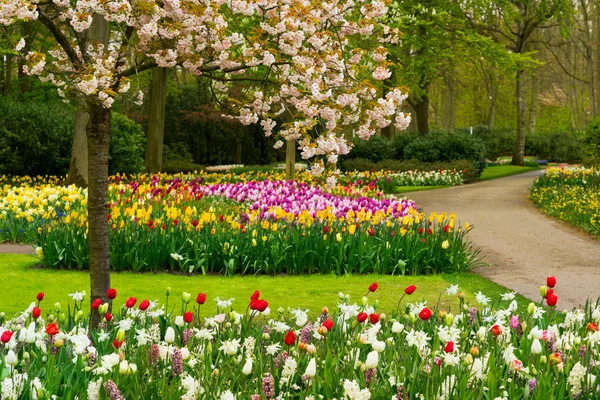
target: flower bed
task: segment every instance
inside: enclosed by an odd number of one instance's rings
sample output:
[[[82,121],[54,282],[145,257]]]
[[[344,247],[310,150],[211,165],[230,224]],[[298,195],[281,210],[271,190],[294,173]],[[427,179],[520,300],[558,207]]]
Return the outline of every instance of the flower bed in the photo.
[[[534,182],[530,196],[533,201],[545,213],[570,223],[593,234],[600,235],[600,172],[597,170],[581,168],[548,168],[545,173]]]
[[[457,286],[450,286],[443,295],[456,298],[455,313],[419,302],[408,302],[423,289],[410,286],[402,293],[385,293],[398,298],[398,311],[385,316],[367,296],[374,291],[386,291],[375,283],[364,290],[367,294],[358,304],[341,292],[337,310],[322,309],[318,318],[309,318],[308,310],[300,308],[275,311],[276,301],[262,298],[258,291],[249,296],[247,309],[233,310],[230,299],[215,298],[217,311],[204,293],[198,293],[195,303],[188,292],[174,299],[168,288],[165,305],[129,296],[122,309],[110,312],[100,299],[91,303],[103,319],[98,329],[91,329],[82,309],[86,292],[71,293],[73,301],[68,307],[58,304],[45,306],[42,292],[26,311],[12,319],[0,321],[0,393],[3,399],[79,398],[84,399],[146,398],[151,399],[352,399],[540,399],[595,398],[598,393],[597,347],[599,342],[600,307],[590,305],[586,309],[560,313],[553,310],[559,300],[553,289],[557,279],[548,276],[541,303],[530,303],[523,312],[511,292],[493,301],[480,292],[474,304],[468,304]],[[106,295],[114,299],[118,292],[111,288]]]

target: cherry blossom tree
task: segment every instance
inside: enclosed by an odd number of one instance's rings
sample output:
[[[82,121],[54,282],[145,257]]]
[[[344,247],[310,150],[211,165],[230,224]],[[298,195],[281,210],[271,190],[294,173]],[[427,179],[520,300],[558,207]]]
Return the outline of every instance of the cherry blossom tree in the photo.
[[[17,22],[39,20],[54,38],[54,45],[46,52],[32,50],[22,56],[26,58],[25,72],[55,84],[61,97],[78,100],[90,117],[87,129],[89,182],[88,200],[91,300],[98,298],[108,301],[105,291],[110,285],[108,235],[106,216],[108,181],[108,151],[111,132],[111,106],[119,93],[143,100],[141,91],[133,90],[129,78],[133,74],[156,67],[170,68],[179,65],[190,73],[211,79],[211,90],[216,98],[230,106],[232,118],[236,118],[244,125],[259,123],[267,136],[273,133],[279,116],[286,112],[291,115],[278,131],[281,139],[275,146],[281,146],[285,140],[296,140],[305,159],[314,158],[311,173],[322,174],[328,163],[335,165],[338,155],[348,153],[352,145],[343,136],[344,128],[353,127],[360,138],[366,139],[393,122],[398,129],[405,129],[410,122],[408,116],[398,111],[407,95],[401,88],[392,88],[381,98],[377,82],[390,77],[386,46],[399,43],[399,31],[382,24],[378,19],[387,13],[387,1],[374,0],[81,0],[0,0],[0,24],[7,26]],[[95,20],[105,21],[109,31],[108,45],[94,40],[95,35],[85,34]],[[229,87],[242,80],[246,82],[244,93],[234,99],[228,96]],[[15,47],[18,52],[26,46],[22,39]]]

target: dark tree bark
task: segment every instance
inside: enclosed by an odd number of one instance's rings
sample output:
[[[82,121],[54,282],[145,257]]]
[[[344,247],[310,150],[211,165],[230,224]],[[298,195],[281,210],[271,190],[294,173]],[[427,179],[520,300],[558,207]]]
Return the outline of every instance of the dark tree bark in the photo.
[[[70,165],[67,182],[69,184],[74,184],[80,187],[88,187],[88,147],[86,130],[90,119],[89,115],[85,109],[85,105],[80,101],[79,101],[76,109],[75,130],[72,147]]]
[[[429,97],[426,91],[419,99],[413,102],[413,108],[414,108],[417,121],[417,129],[419,133],[423,134],[427,134],[429,131]]]
[[[107,211],[108,175],[108,165],[109,147],[112,128],[112,123],[110,109],[107,109],[96,103],[88,102],[87,106],[90,117],[87,133],[88,145],[88,166],[89,176],[88,199],[88,235],[90,262],[90,277],[91,289],[90,300],[101,299],[105,302],[109,302],[107,291],[110,287],[110,265],[108,235]],[[100,316],[97,310],[92,310],[90,325],[97,326],[100,321]]]
[[[517,135],[515,149],[511,163],[514,165],[524,165],[524,151],[525,145],[526,123],[526,105],[523,80],[524,76],[524,70],[520,69],[516,73],[516,89],[517,111]]]
[[[162,163],[164,136],[165,113],[166,105],[166,95],[169,69],[156,67],[152,72],[152,80],[150,108],[146,143],[145,164],[146,171],[150,173],[156,173],[161,171],[163,166]]]

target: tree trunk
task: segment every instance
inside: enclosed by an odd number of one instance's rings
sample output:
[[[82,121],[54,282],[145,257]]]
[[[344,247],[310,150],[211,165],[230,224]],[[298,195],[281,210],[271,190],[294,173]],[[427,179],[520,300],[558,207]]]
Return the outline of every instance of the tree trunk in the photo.
[[[419,133],[423,134],[427,134],[429,131],[429,98],[426,92],[419,100],[413,102],[413,108],[414,108],[417,121],[417,128]]]
[[[595,62],[595,101],[596,115],[600,115],[600,2],[596,2],[596,7],[595,40],[595,50],[594,54]]]
[[[90,119],[87,131],[88,147],[88,166],[89,176],[88,199],[88,238],[90,261],[90,283],[91,289],[90,302],[99,298],[108,303],[107,291],[110,287],[110,266],[107,217],[108,169],[109,147],[112,128],[111,111],[91,101],[87,103]],[[97,310],[92,310],[90,325],[96,327],[100,321],[100,316]]]
[[[7,55],[6,56],[6,63],[4,81],[4,93],[8,95],[10,95],[11,90],[12,72],[12,60],[13,56],[9,54]]]
[[[87,134],[86,130],[90,119],[88,114],[85,109],[85,105],[80,100],[77,105],[75,123],[75,131],[73,141],[70,165],[67,182],[69,184],[74,184],[80,187],[88,187],[88,153]]]
[[[526,105],[524,91],[524,84],[523,80],[524,70],[520,69],[516,71],[516,91],[517,113],[517,131],[516,144],[511,164],[516,165],[524,165],[524,150],[525,144],[526,122]]]
[[[87,129],[90,118],[83,100],[79,100],[77,105],[71,159],[67,182],[82,187],[88,187],[88,158]],[[91,26],[87,34],[89,43],[94,44],[101,43],[106,47],[108,44],[108,22],[101,16],[95,15]]]
[[[296,146],[296,140],[286,140],[286,174],[287,178],[291,180],[295,179],[295,168]]]
[[[157,67],[153,69],[151,93],[151,97],[146,144],[145,161],[146,172],[155,173],[162,171],[162,163],[165,119],[166,99],[166,95],[169,69]]]
[[[453,76],[451,74],[454,72],[450,72],[445,80],[447,86],[447,90],[443,96],[444,108],[443,106],[444,114],[444,127],[450,131],[450,132],[454,133],[455,129],[455,109],[454,105],[455,99],[455,81]]]
[[[529,120],[528,133],[533,134],[535,133],[539,108],[539,77],[532,74],[532,88],[530,105],[529,114]]]
[[[241,138],[240,140],[236,140],[236,164],[241,165],[242,163],[242,145]]]

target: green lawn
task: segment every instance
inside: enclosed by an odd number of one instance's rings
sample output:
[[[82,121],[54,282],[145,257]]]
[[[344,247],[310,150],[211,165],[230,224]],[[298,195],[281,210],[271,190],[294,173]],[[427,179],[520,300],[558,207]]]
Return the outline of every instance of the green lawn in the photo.
[[[396,188],[395,193],[405,193],[418,191],[422,191],[440,189],[446,188],[451,186],[445,185],[440,185],[438,186],[400,186]]]
[[[163,273],[153,274],[114,273],[112,277],[112,286],[118,289],[117,306],[122,305],[128,296],[135,296],[140,302],[143,298],[164,303],[166,286],[172,287],[172,296],[178,303],[182,291],[190,292],[194,299],[198,292],[206,292],[208,300],[202,314],[215,313],[214,297],[235,298],[234,306],[239,310],[244,310],[254,290],[260,290],[263,298],[269,301],[273,311],[280,307],[308,308],[314,316],[323,306],[336,307],[339,291],[350,294],[353,301],[359,302],[372,282],[379,282],[379,290],[369,296],[379,300],[380,310],[388,313],[394,309],[404,288],[414,283],[418,289],[411,297],[411,301],[427,300],[430,304],[437,302],[440,295],[444,306],[454,309],[458,306],[458,298],[445,295],[445,289],[451,284],[457,284],[470,301],[479,289],[494,300],[508,290],[475,274],[467,273],[432,276],[386,276],[376,275],[339,277],[331,275],[289,276],[285,277],[250,276],[229,278],[220,276],[181,276]],[[34,300],[37,293],[43,291],[46,295],[41,309],[50,309],[56,301],[66,305],[69,293],[85,290],[89,293],[89,277],[87,272],[46,270],[35,267],[37,260],[32,256],[0,254],[0,268],[2,275],[0,282],[0,310],[11,316],[27,307]],[[522,297],[518,297],[522,308],[528,304]]]
[[[511,165],[502,165],[500,166],[490,166],[485,168],[482,173],[480,180],[488,180],[500,178],[513,175],[536,170],[540,169],[540,167],[519,166]]]

